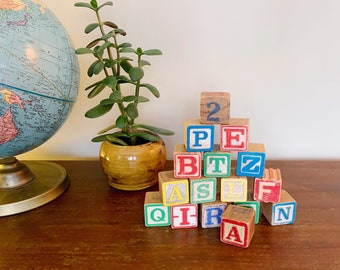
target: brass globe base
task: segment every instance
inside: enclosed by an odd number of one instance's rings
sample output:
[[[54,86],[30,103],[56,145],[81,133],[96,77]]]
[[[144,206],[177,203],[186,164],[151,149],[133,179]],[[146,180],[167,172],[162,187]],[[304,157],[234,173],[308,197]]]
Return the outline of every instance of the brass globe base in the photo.
[[[14,158],[10,158],[8,159],[0,159],[0,217],[16,214],[31,210],[46,204],[55,199],[65,191],[69,185],[70,182],[65,169],[61,166],[52,162],[34,161],[29,161],[21,163]],[[22,178],[25,180],[15,180],[15,177]],[[17,183],[23,183],[18,186]]]

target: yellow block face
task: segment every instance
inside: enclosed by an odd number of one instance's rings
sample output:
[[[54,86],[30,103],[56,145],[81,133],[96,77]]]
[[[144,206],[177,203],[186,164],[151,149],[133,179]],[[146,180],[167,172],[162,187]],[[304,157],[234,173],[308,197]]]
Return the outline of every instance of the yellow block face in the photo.
[[[168,182],[162,183],[163,204],[166,206],[170,206],[184,204],[189,203],[189,186],[188,179],[181,179],[183,180],[179,180]]]
[[[226,178],[221,178],[221,201],[226,202],[239,202],[246,201],[247,199],[247,185],[248,185],[246,177],[242,177],[232,176],[234,177]]]

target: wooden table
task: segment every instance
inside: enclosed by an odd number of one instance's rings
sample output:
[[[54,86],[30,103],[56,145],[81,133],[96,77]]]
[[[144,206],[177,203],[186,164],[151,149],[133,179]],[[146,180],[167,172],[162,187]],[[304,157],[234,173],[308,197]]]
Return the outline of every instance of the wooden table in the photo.
[[[116,190],[108,186],[98,161],[58,161],[68,172],[71,184],[67,191],[49,204],[25,213],[0,218],[0,269],[162,269],[330,269],[340,269],[340,161],[267,161],[267,166],[280,168],[283,176],[283,187],[297,200],[297,215],[294,225],[270,226],[263,216],[256,227],[254,236],[249,248],[245,249],[232,246],[219,242],[219,228],[204,229],[200,228],[173,230],[167,227],[148,228],[144,227],[143,206],[145,191],[127,192]],[[149,190],[158,190],[157,186]]]

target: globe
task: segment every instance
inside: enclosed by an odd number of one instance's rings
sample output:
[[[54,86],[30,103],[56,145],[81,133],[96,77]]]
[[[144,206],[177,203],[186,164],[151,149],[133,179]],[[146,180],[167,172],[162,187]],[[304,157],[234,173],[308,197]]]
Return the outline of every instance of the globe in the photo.
[[[78,62],[68,35],[64,28],[50,10],[39,1],[35,0],[7,0],[0,2],[0,159],[15,156],[33,149],[45,142],[62,126],[69,114],[77,96],[79,79]]]

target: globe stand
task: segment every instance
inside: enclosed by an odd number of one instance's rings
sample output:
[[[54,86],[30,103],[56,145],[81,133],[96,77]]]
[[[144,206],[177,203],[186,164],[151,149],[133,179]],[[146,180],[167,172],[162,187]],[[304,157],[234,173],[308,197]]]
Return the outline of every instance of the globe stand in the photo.
[[[22,163],[18,161],[15,157],[0,159],[0,216],[6,216],[28,211],[43,205],[55,199],[64,192],[69,185],[70,182],[65,169],[59,165],[51,162],[29,161]]]

